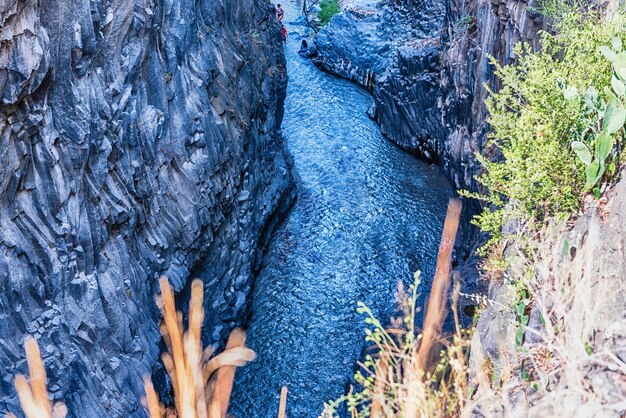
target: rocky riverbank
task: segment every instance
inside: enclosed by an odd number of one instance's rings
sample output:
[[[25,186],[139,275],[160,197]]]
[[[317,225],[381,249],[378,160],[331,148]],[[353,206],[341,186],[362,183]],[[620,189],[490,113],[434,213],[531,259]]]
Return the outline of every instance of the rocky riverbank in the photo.
[[[41,345],[53,398],[65,401],[72,417],[116,417],[145,416],[138,400],[143,396],[142,377],[155,366],[159,352],[159,312],[154,300],[159,275],[167,275],[178,291],[195,275],[205,279],[208,341],[218,341],[241,317],[265,240],[270,234],[276,213],[286,210],[293,198],[290,159],[285,150],[280,131],[287,79],[281,37],[270,3],[260,0],[222,2],[213,0],[153,2],[146,1],[88,2],[7,0],[0,4],[0,326],[1,414],[18,411],[12,379],[15,372],[26,371],[22,344],[25,334],[34,334]],[[155,370],[157,384],[163,371]]]
[[[347,4],[342,14],[336,16],[316,37],[318,52],[313,61],[327,71],[352,80],[373,91],[376,105],[371,114],[379,123],[385,136],[403,148],[429,161],[440,163],[457,188],[476,190],[475,176],[480,168],[473,153],[483,149],[486,135],[485,84],[495,87],[496,83],[488,56],[494,56],[501,64],[514,61],[513,46],[521,40],[536,44],[537,33],[543,22],[541,17],[527,11],[529,3],[518,0],[496,0],[492,2],[479,2],[475,0],[438,0],[434,2],[419,2],[411,0],[383,2],[358,1]]]

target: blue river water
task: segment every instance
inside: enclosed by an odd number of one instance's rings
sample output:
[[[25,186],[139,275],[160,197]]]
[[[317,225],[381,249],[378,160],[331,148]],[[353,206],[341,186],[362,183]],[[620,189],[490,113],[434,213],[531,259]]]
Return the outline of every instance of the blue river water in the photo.
[[[355,311],[358,300],[367,303],[382,320],[394,313],[394,293],[399,279],[409,284],[416,269],[423,271],[423,287],[428,287],[435,267],[438,246],[448,199],[452,194],[452,188],[436,166],[425,164],[388,142],[381,134],[377,125],[366,116],[366,111],[374,102],[369,93],[349,82],[326,74],[297,54],[301,39],[296,32],[301,28],[291,24],[299,15],[293,0],[283,0],[289,37],[285,49],[288,64],[289,82],[283,129],[288,148],[294,157],[298,198],[292,210],[273,238],[254,289],[248,341],[248,345],[257,352],[257,360],[238,370],[230,411],[238,418],[268,418],[277,416],[281,386],[288,386],[288,417],[318,417],[325,402],[343,394],[364,346],[364,319]]]

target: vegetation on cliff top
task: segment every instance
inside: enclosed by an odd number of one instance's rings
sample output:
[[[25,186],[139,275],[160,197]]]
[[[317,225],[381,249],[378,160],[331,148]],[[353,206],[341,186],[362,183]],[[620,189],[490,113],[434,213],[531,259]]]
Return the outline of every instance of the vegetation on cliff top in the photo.
[[[554,411],[566,415],[595,410],[600,416],[618,405],[610,405],[606,394],[590,395],[598,376],[611,382],[611,373],[598,372],[598,364],[610,370],[626,370],[612,352],[610,345],[594,339],[594,332],[619,319],[598,306],[616,301],[613,295],[620,293],[618,282],[605,283],[600,272],[582,267],[594,256],[589,248],[573,262],[577,251],[570,253],[566,237],[569,230],[553,220],[569,218],[581,209],[583,201],[598,199],[599,209],[575,224],[583,229],[600,213],[623,162],[624,125],[626,120],[626,54],[623,47],[626,30],[626,16],[623,11],[604,17],[597,12],[583,11],[556,0],[548,5],[555,32],[541,34],[541,48],[534,52],[522,43],[514,50],[519,58],[515,65],[502,66],[493,60],[502,87],[486,101],[491,129],[488,152],[478,156],[485,169],[477,179],[484,187],[483,194],[465,194],[485,200],[488,205],[475,221],[492,238],[483,249],[486,268],[503,269],[500,300],[488,302],[498,319],[513,318],[507,336],[498,335],[498,343],[516,350],[512,353],[483,357],[474,371],[487,377],[468,402],[471,411],[501,411],[505,416],[523,407],[531,416],[539,412],[552,416]],[[553,271],[555,252],[566,258],[564,272]],[[514,400],[522,392],[525,400]],[[533,311],[537,322],[531,325]],[[501,263],[506,249],[506,263]]]
[[[338,0],[322,0],[320,4],[320,10],[318,14],[318,17],[320,21],[320,26],[322,27],[329,23],[333,16],[340,12],[340,8]]]
[[[622,40],[626,26],[622,13],[603,21],[596,15],[570,10],[555,22],[556,34],[542,33],[541,50],[532,53],[527,45],[520,44],[514,49],[520,60],[513,66],[502,66],[493,61],[502,86],[498,92],[492,92],[486,103],[490,116],[491,133],[488,154],[478,156],[486,171],[476,179],[484,186],[485,194],[467,194],[486,201],[488,206],[475,220],[476,224],[492,237],[486,249],[503,239],[502,230],[507,219],[516,218],[522,221],[542,220],[552,216],[567,216],[579,210],[583,196],[591,190],[598,198],[603,190],[603,182],[610,182],[615,174],[622,148],[625,111],[626,53],[622,49]]]

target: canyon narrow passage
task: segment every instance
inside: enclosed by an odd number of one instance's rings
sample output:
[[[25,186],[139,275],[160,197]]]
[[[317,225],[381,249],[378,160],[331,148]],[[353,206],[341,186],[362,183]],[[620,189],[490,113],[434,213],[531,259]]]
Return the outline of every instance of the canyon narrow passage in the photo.
[[[388,318],[394,311],[394,293],[399,279],[410,284],[414,270],[423,270],[423,288],[428,289],[434,268],[447,202],[452,193],[451,187],[436,166],[423,163],[383,139],[377,125],[365,115],[373,101],[369,94],[351,83],[324,73],[297,53],[301,40],[298,34],[303,28],[293,23],[299,16],[296,3],[287,2],[285,22],[290,34],[285,49],[290,77],[283,130],[289,150],[294,155],[298,194],[298,199],[288,217],[274,235],[254,290],[248,343],[259,355],[255,362],[239,370],[231,407],[236,417],[276,417],[281,386],[289,387],[288,412],[291,417],[318,417],[325,402],[341,395],[350,381],[364,345],[363,317],[356,312],[357,301],[364,301],[381,318]]]

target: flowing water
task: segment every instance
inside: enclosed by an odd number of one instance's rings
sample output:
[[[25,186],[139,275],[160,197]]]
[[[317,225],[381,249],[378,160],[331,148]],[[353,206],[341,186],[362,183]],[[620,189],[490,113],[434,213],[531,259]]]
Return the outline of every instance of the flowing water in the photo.
[[[318,417],[325,402],[343,394],[364,346],[363,317],[355,312],[357,301],[366,302],[380,318],[388,318],[394,311],[394,293],[399,279],[410,284],[414,270],[423,270],[423,287],[427,288],[435,266],[438,246],[448,199],[452,193],[451,188],[436,166],[430,166],[403,152],[383,138],[377,125],[365,115],[374,100],[367,92],[349,82],[324,73],[297,54],[301,40],[297,35],[298,26],[286,24],[290,34],[285,50],[290,77],[283,130],[287,145],[294,158],[298,198],[292,210],[273,238],[254,290],[248,344],[259,355],[254,362],[238,371],[231,408],[237,418],[276,418],[281,386],[289,387],[288,414],[291,418]],[[296,5],[287,0],[283,4],[286,10],[285,22],[293,21],[298,17]]]

